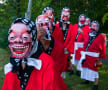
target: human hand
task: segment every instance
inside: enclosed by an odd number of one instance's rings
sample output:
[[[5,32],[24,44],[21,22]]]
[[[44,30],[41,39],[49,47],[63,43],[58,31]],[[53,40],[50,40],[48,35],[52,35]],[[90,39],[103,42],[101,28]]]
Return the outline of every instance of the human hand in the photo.
[[[78,32],[83,33],[82,29],[80,28],[78,28]]]

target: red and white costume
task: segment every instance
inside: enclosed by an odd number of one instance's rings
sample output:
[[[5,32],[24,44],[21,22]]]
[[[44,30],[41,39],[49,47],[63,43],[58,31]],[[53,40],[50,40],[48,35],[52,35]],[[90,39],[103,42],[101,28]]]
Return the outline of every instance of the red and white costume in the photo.
[[[74,54],[75,56],[74,57],[73,64],[77,65],[81,57],[80,51],[81,52],[83,48],[83,44],[84,40],[86,37],[86,36],[90,31],[89,27],[88,26],[83,24],[81,25],[80,21],[79,24],[77,24],[73,25],[73,30],[75,31],[75,35],[74,48]],[[80,24],[81,26],[82,32],[80,32],[78,31]]]
[[[89,33],[86,37],[84,41],[84,46],[83,50],[85,50],[81,52],[82,57],[81,58],[82,60],[85,59],[84,63],[80,66],[82,66],[81,73],[81,78],[84,79],[91,81],[95,81],[95,78],[99,78],[98,71],[98,67],[95,66],[96,60],[100,58],[106,59],[106,54],[105,45],[105,41],[102,35],[103,34],[97,34],[97,35],[91,43],[90,45],[89,41],[90,43],[90,37],[93,36],[92,33]],[[98,22],[94,22],[92,23],[96,23]],[[89,44],[89,48],[88,46]]]
[[[52,25],[50,29],[50,26],[51,22],[50,21],[48,17],[49,16],[44,15],[40,15],[39,17],[38,15],[37,21],[37,25],[38,23],[44,26],[40,26],[44,28],[49,28],[49,33],[47,33],[49,37],[50,36],[49,38],[52,38],[48,40],[50,40],[50,44],[48,48],[45,50],[43,48],[44,52],[50,55],[53,59],[56,64],[58,70],[61,74],[66,68],[67,61],[64,59],[64,48],[63,41],[65,41],[61,39],[63,38],[61,38],[59,30],[58,31],[57,27],[53,26],[52,28]],[[42,49],[44,45],[43,46],[41,40],[40,42],[42,46]],[[45,21],[46,19],[47,21],[48,22]],[[45,37],[44,40],[46,40]],[[50,30],[53,29],[55,30]],[[61,33],[62,35],[62,30]],[[47,24],[44,24],[45,23]]]
[[[64,47],[67,48],[67,49],[70,53],[74,53],[74,48],[73,48],[74,47],[74,39],[75,39],[75,34],[74,33],[75,33],[73,29],[73,27],[72,24],[69,24],[68,30],[67,30],[67,34],[64,40]],[[60,23],[56,24],[55,26],[57,26],[59,28],[59,30],[61,30],[62,31],[62,29],[60,28]],[[63,35],[63,32],[62,32],[62,35]],[[64,37],[64,36],[63,37]]]
[[[83,63],[82,68],[83,66],[81,74],[81,78],[84,79],[92,81],[94,81],[94,78],[99,78],[97,71],[98,71],[98,67],[95,66],[96,60],[97,59],[102,58],[106,59],[105,43],[105,41],[102,35],[100,33],[96,38],[95,40],[94,38],[94,40],[88,49],[87,52],[93,52],[93,54],[98,54],[95,56],[87,54],[89,55],[86,55],[85,59],[86,57],[84,64]],[[89,37],[90,36],[87,36],[84,42],[84,51],[88,43]]]
[[[63,79],[60,77],[60,73],[59,73],[54,61],[53,61],[52,57],[51,57],[45,53],[42,52],[40,48],[38,41],[37,43],[37,38],[36,33],[37,33],[35,24],[31,21],[25,18],[17,18],[12,24],[11,28],[9,30],[9,34],[8,39],[9,43],[9,47],[12,53],[12,57],[10,59],[10,63],[6,64],[5,67],[5,77],[3,85],[2,90],[39,90],[68,90],[65,84]]]
[[[33,69],[31,74],[29,78],[29,80],[25,89],[26,90],[37,90],[35,89],[40,90],[68,90],[65,84],[63,79],[60,76],[54,63],[51,57],[48,55],[44,53],[42,53],[39,57],[38,59],[41,60],[42,65],[40,69],[40,70],[36,68]],[[2,89],[3,90],[22,90],[20,86],[20,81],[17,76],[17,74],[12,72],[8,72],[5,77],[4,83]]]
[[[70,52],[70,54],[74,53],[74,41],[75,37],[74,33],[75,33],[73,30],[73,28],[72,23],[71,25],[69,21],[70,15],[70,9],[66,7],[62,9],[61,17],[60,21],[56,24],[54,25],[58,27],[61,32],[62,30],[62,35],[64,39],[64,46],[66,50],[65,55],[65,60],[67,60]],[[65,29],[64,27],[65,25]]]

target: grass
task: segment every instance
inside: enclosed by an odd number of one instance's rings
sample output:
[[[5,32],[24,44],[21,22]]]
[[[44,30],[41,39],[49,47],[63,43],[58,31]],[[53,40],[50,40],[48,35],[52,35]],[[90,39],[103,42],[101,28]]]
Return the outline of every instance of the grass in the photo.
[[[4,65],[9,62],[9,57],[8,50],[5,50],[0,48],[0,90],[2,90],[2,86],[4,78]]]
[[[66,79],[64,79],[64,80],[66,84],[69,89],[70,90],[91,90],[93,86],[93,81],[92,83],[91,81],[89,85],[81,85],[80,83],[85,80],[81,80],[79,76],[78,78],[75,74],[71,76],[68,75],[68,73],[66,73]],[[8,50],[0,49],[0,90],[2,90],[2,86],[4,78],[4,65],[9,62],[9,51]],[[99,83],[99,90],[108,90],[108,66],[107,65],[103,65],[103,67],[101,68],[99,68],[99,78],[100,76]],[[108,51],[108,48],[105,50]],[[108,53],[107,54],[108,56]]]
[[[93,87],[93,82],[90,82],[90,84],[86,85],[79,84],[84,81],[85,80],[83,80],[79,77],[74,74],[70,76],[69,77],[68,73],[66,73],[66,79],[64,79],[64,80],[66,84],[69,89],[70,90],[91,90]],[[108,90],[108,66],[104,65],[103,66],[102,68],[99,68],[99,75],[100,79],[99,80],[99,90]]]
[[[106,53],[108,56],[108,43],[106,49]]]

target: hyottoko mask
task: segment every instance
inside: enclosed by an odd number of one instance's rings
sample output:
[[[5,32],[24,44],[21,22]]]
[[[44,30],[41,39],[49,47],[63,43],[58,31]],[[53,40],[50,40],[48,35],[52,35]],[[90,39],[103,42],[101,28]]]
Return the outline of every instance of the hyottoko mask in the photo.
[[[61,20],[64,21],[69,21],[70,15],[70,10],[67,8],[63,8],[61,15]]]
[[[85,17],[86,18],[84,14],[81,14],[79,17],[79,23],[83,25],[84,25],[85,21]]]
[[[91,29],[93,32],[97,32],[99,28],[99,23],[97,21],[93,21],[91,24]]]
[[[48,17],[49,16],[43,15],[41,15],[37,17],[36,22],[36,27],[38,24],[38,27],[42,27],[46,33],[44,37],[44,39],[48,40],[52,39],[50,38],[51,28],[51,23]],[[37,32],[39,32],[38,29]]]
[[[23,23],[27,23],[26,22],[26,19],[24,19],[24,20],[20,18],[18,19],[17,19],[15,23],[12,24],[9,30],[8,43],[9,41],[9,47],[13,56],[13,57],[17,58],[21,58],[20,59],[25,57],[28,56],[32,48],[34,43],[33,43],[36,38],[36,36],[34,36],[32,31],[34,30],[31,30],[30,29],[31,26],[32,28],[33,29],[32,23],[31,22],[30,27]],[[36,35],[36,30],[34,32]],[[25,20],[25,22],[23,21]],[[34,23],[33,25],[35,25]],[[29,26],[29,23],[28,24]]]

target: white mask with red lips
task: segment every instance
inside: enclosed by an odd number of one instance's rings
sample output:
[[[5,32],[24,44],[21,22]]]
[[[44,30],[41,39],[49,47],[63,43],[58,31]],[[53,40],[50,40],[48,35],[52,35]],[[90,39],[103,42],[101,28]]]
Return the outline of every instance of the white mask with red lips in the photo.
[[[99,23],[96,21],[92,21],[91,26],[91,28],[90,28],[93,33],[94,31],[94,33],[99,31]]]
[[[83,26],[85,23],[85,18],[86,18],[84,14],[81,14],[79,17],[78,25],[81,26]]]
[[[66,7],[62,9],[61,16],[61,22],[70,24],[69,20],[70,18],[70,9]]]
[[[29,53],[31,51],[32,41],[31,36],[28,32],[28,28],[29,29],[25,24],[21,23],[15,23],[17,24],[13,24],[10,29],[11,31],[9,34],[8,39],[9,43],[9,47],[12,53],[13,57],[20,58],[20,59],[26,57]]]
[[[35,24],[31,21],[27,19],[23,18],[17,18],[12,24],[9,30],[8,35],[9,33],[8,37],[9,47],[11,51],[13,57],[21,59],[25,57],[29,57],[34,54],[37,50],[38,45],[36,44],[38,43],[36,37],[37,39],[37,33]]]

